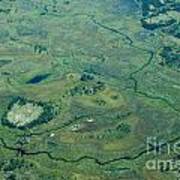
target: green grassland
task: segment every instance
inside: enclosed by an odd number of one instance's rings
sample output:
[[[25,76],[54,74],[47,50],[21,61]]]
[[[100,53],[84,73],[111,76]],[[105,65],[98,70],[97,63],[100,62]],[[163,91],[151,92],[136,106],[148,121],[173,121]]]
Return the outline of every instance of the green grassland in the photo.
[[[23,98],[28,102],[40,102],[42,106],[49,104],[57,112],[49,115],[45,114],[51,118],[43,118],[39,124],[36,120],[33,126],[21,129],[4,125],[1,120],[0,127],[0,179],[5,180],[116,180],[176,180],[178,175],[178,168],[171,170],[166,169],[150,170],[146,169],[146,162],[151,159],[179,159],[179,155],[172,151],[167,155],[166,145],[162,145],[163,151],[158,155],[146,154],[146,139],[151,136],[172,145],[180,140],[180,91],[179,34],[178,27],[179,19],[178,8],[180,4],[179,0],[168,0],[159,6],[159,0],[140,1],[126,0],[57,0],[0,0],[0,120],[12,109],[8,107],[13,103],[14,98]],[[154,6],[148,10],[150,4]]]

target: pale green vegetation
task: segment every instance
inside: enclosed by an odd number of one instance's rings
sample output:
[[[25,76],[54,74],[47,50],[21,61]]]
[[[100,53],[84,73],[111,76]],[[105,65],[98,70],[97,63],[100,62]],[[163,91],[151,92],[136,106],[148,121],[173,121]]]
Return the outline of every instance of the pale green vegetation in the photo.
[[[154,136],[170,145],[180,141],[180,98],[179,49],[180,45],[179,36],[179,0],[32,0],[0,0],[0,133],[0,180],[113,180],[177,180],[178,168],[172,171],[164,166],[157,170],[151,171],[147,169],[145,165],[148,160],[155,159],[168,159],[179,160],[179,155],[173,152],[167,155],[165,144],[162,148],[163,152],[156,156],[152,153],[146,155],[146,137]]]

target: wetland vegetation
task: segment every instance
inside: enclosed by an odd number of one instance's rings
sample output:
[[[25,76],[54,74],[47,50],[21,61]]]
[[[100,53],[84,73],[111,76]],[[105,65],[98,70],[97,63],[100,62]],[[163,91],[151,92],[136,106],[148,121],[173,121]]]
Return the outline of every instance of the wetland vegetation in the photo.
[[[163,160],[171,160],[178,163],[179,155],[173,152],[167,154],[165,150],[167,146],[171,147],[180,141],[180,90],[179,75],[180,61],[179,20],[180,0],[35,0],[0,0],[0,180],[120,180],[177,180],[180,171],[177,167],[172,169],[168,168]],[[147,168],[147,162],[155,159],[162,160],[158,170],[151,170]],[[147,142],[148,137],[157,138],[161,143]],[[150,148],[147,154],[147,144]],[[159,149],[161,153],[155,154]]]

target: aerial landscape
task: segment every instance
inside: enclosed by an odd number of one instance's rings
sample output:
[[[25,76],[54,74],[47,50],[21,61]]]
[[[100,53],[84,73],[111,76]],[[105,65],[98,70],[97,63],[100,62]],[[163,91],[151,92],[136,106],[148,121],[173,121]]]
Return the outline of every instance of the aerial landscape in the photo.
[[[180,180],[180,13],[180,0],[0,0],[0,180]]]

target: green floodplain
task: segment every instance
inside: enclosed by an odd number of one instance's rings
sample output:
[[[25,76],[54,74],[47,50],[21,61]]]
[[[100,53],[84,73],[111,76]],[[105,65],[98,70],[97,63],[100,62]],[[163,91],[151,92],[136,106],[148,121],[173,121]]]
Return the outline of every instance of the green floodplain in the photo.
[[[0,0],[0,180],[175,180],[180,179],[180,39],[180,0]]]

